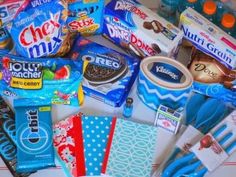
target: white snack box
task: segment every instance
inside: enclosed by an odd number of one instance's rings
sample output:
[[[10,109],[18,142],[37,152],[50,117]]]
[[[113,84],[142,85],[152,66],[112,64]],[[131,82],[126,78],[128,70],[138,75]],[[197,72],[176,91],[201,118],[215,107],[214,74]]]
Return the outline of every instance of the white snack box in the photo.
[[[159,16],[151,10],[134,0],[113,0],[109,3],[108,3],[105,9],[104,22],[103,35],[117,45],[119,45],[124,48],[128,51],[132,51],[139,56],[138,52],[144,53],[140,56],[148,56],[159,55],[171,57],[175,57],[179,45],[181,44],[183,36],[183,32],[176,27],[172,24],[168,22],[163,18]],[[153,46],[155,43],[159,48],[161,52],[157,52]],[[151,28],[145,27],[148,23],[152,24]],[[125,43],[126,47],[123,47]]]
[[[185,39],[189,40],[195,47],[207,54],[210,55],[226,66],[230,69],[235,69],[236,67],[236,40],[218,27],[194,10],[190,8],[188,8],[181,14],[179,27],[181,28],[184,33],[184,35]]]

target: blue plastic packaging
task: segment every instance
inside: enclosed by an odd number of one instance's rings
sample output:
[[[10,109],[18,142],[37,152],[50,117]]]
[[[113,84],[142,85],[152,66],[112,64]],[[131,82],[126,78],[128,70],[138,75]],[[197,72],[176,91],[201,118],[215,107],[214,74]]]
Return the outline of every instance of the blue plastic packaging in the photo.
[[[55,166],[54,157],[54,153],[52,131],[51,106],[50,102],[46,102],[45,100],[37,99],[15,99],[14,102],[14,106],[16,118],[16,130],[17,152],[17,172],[30,172],[39,169]]]
[[[88,35],[99,34],[101,33],[103,25],[103,14],[105,1],[103,0],[95,0],[97,1],[91,0],[78,0],[72,3],[69,3],[68,7],[69,11],[69,15],[68,18],[67,23],[71,31],[75,31],[80,32],[80,34],[88,36]]]
[[[54,58],[56,59],[50,58],[32,59],[20,57],[13,55],[7,54],[6,51],[0,51],[0,95],[13,97],[30,98],[42,98],[46,99],[50,101],[54,104],[63,104],[67,105],[78,106],[81,101],[82,100],[78,100],[78,90],[81,83],[82,77],[83,62],[77,62],[66,59]]]
[[[163,17],[170,22],[174,24],[176,24],[177,20],[176,13],[179,2],[179,0],[160,0],[159,8],[158,9],[157,13],[161,16]]]
[[[113,106],[118,107],[122,105],[128,94],[133,84],[138,73],[139,67],[139,62],[140,62],[138,58],[130,57],[121,53],[119,53],[113,50],[101,45],[81,37],[76,39],[75,44],[69,55],[72,59],[77,59],[80,61],[89,61],[88,65],[84,74],[83,87],[85,93],[89,96]]]
[[[32,58],[47,57],[56,55],[61,56],[65,55],[65,53],[69,51],[70,47],[70,34],[66,23],[67,19],[67,15],[68,5],[62,0],[52,0],[44,1],[32,0],[13,20],[11,25],[9,25],[9,30],[15,45],[17,53],[18,54],[25,57]]]
[[[190,7],[191,8],[197,11],[198,12],[202,11],[201,10],[201,6],[199,0],[180,0],[177,11],[178,16],[180,16],[183,11]]]

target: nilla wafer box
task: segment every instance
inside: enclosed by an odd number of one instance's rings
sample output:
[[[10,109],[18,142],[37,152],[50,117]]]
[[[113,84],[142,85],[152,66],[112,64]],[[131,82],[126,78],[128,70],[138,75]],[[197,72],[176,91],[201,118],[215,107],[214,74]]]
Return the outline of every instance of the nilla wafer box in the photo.
[[[128,52],[136,55],[142,58],[149,56],[159,55],[171,57],[173,58],[177,54],[179,45],[182,41],[183,35],[182,31],[161,17],[156,14],[152,11],[138,2],[134,0],[113,0],[105,6],[105,10],[103,31],[103,35],[108,39],[114,43],[120,46]]]

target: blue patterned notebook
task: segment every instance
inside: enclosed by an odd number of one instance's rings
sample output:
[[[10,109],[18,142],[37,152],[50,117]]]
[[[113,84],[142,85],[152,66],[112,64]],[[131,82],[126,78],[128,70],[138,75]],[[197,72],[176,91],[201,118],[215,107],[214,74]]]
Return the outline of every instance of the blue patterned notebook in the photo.
[[[86,169],[86,175],[89,176],[100,175],[101,173],[102,167],[104,160],[104,156],[106,152],[106,149],[111,127],[112,121],[113,119],[110,117],[105,117],[87,116],[83,116],[82,119],[83,134],[84,148],[85,161]]]
[[[150,176],[151,172],[154,153],[155,149],[157,133],[157,128],[152,126],[136,123],[127,120],[117,119],[116,125],[113,138],[109,156],[106,172],[106,174],[115,177],[146,177]]]

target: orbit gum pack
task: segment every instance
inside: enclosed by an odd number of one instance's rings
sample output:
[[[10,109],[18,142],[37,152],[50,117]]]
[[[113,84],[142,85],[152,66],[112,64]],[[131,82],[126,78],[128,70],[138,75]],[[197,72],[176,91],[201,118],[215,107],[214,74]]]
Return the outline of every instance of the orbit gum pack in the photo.
[[[29,2],[27,6],[13,19],[12,24],[8,27],[11,35],[13,39],[15,45],[16,51],[19,55],[30,58],[36,58],[48,56],[60,56],[64,55],[70,48],[70,39],[71,35],[68,30],[66,25],[68,5],[62,0],[56,0],[40,1],[34,0]]]
[[[53,139],[52,127],[51,110],[51,106],[50,102],[45,102],[45,100],[39,99],[15,99],[14,102],[14,106],[16,117],[16,131],[17,153],[17,172],[30,172],[39,169],[55,166],[54,157]]]
[[[78,105],[83,99],[83,93],[78,91],[82,78],[83,62],[75,62],[67,59],[60,59],[46,58],[34,59],[24,58],[0,52],[0,59],[1,63],[0,68],[0,94],[6,96],[15,96],[25,98],[36,98],[41,97],[50,100],[54,104],[62,104],[78,106]],[[81,99],[78,101],[78,97]]]
[[[103,35],[110,40],[116,44],[124,48],[126,51],[136,55],[142,58],[146,56],[162,55],[170,57],[175,57],[178,47],[182,40],[183,35],[182,31],[167,21],[136,1],[136,0],[113,0],[105,6],[105,11],[104,20]]]
[[[16,137],[15,120],[15,116],[9,105],[6,103],[2,97],[0,97],[0,144],[0,157],[4,162],[11,173],[14,177],[26,177],[30,175],[32,173],[17,173],[16,170],[16,166],[17,162],[16,157]]]
[[[87,35],[85,36],[101,33],[103,24],[103,16],[104,4],[104,0],[76,0],[73,2],[69,3],[68,7],[69,9],[68,21],[67,22],[69,27],[71,31],[75,31],[79,32],[83,35]]]

